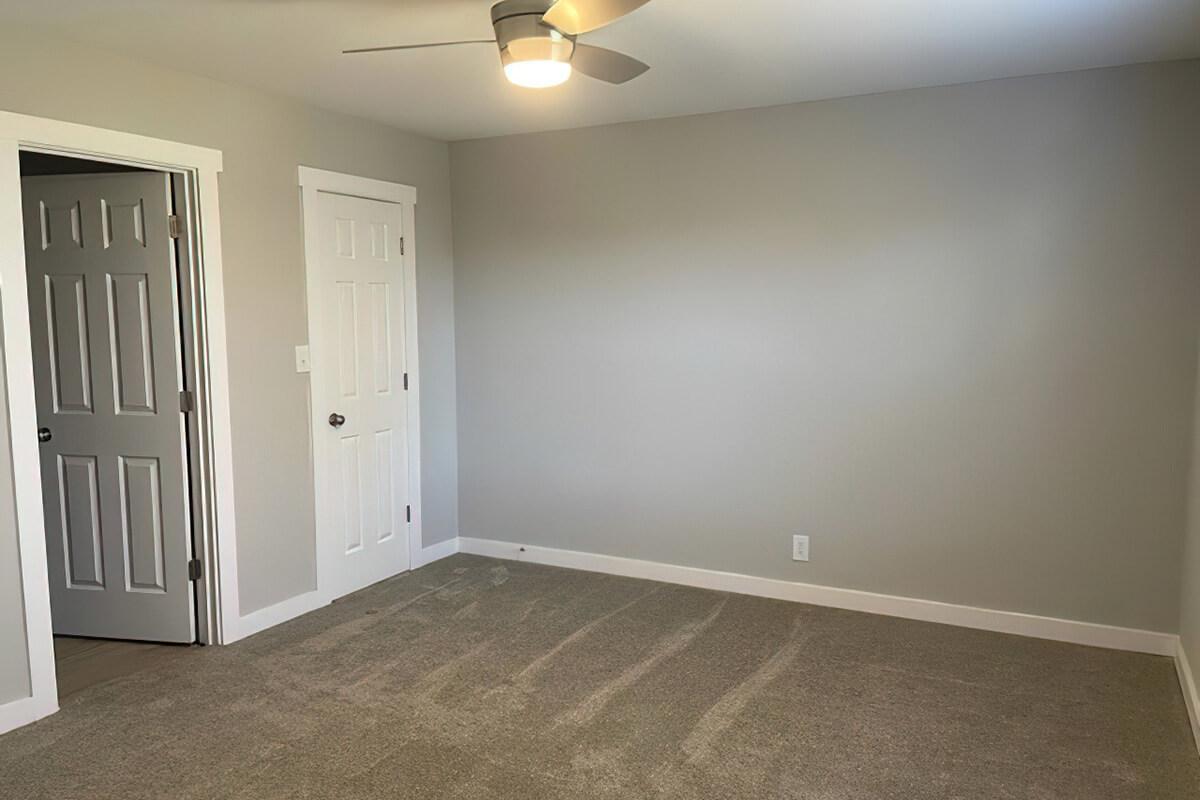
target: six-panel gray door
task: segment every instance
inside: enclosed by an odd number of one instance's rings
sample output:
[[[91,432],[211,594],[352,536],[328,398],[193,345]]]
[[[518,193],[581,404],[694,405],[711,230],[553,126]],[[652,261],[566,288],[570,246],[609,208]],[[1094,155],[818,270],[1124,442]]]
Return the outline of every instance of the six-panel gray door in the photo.
[[[30,309],[53,624],[57,634],[174,642],[194,642],[193,587],[187,572],[191,549],[185,462],[185,432],[179,397],[182,386],[175,247],[170,235],[171,189],[169,176],[155,171],[99,175],[28,177],[22,183]]]

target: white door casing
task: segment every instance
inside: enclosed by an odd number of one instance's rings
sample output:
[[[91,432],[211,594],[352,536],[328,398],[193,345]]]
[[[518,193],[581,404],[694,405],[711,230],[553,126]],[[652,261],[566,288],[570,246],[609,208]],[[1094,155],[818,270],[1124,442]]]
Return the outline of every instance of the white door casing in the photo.
[[[23,599],[25,644],[31,682],[31,694],[0,705],[0,734],[53,713],[58,709],[41,482],[26,273],[19,151],[35,150],[170,171],[189,182],[189,218],[195,229],[190,252],[196,282],[193,320],[199,353],[198,407],[205,447],[202,481],[206,490],[204,526],[196,531],[203,548],[206,607],[198,638],[204,643],[229,643],[262,629],[272,621],[241,615],[239,601],[234,476],[218,180],[224,164],[219,150],[53,119],[0,111],[0,234],[0,322],[5,356],[1,378],[6,384],[10,428],[8,445],[13,462],[19,551],[20,589]]]
[[[195,607],[188,567],[192,546],[185,455],[185,429],[179,401],[182,379],[176,250],[167,225],[172,208],[170,175],[158,172],[32,177],[21,181],[38,426],[52,437],[40,445],[49,578],[54,631],[61,634],[176,642],[195,641]]]
[[[409,395],[407,388],[404,215],[401,204],[317,191],[315,213],[305,216],[315,227],[316,264],[310,265],[310,297],[317,298],[310,311],[314,429],[314,458],[321,461],[314,478],[318,502],[319,580],[322,591],[330,600],[410,569]]]

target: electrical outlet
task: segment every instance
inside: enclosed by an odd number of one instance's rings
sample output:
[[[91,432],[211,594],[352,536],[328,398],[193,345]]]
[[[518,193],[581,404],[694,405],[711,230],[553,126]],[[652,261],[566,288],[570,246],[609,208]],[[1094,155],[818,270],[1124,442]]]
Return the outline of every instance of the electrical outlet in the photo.
[[[809,561],[809,537],[801,535],[793,535],[793,542],[792,558],[796,561]]]

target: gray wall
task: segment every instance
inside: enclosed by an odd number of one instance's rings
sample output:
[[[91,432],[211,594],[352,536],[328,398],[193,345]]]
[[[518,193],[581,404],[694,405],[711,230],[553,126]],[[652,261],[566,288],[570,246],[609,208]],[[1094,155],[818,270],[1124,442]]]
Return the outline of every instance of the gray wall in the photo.
[[[1161,631],[1178,630],[1181,551],[1200,314],[1200,62],[1181,62],[931,89],[738,112],[452,144],[461,534],[637,558]],[[790,561],[791,534],[812,535],[812,562]]]
[[[411,184],[417,187],[418,292],[422,381],[423,498],[425,545],[457,535],[453,285],[447,145],[372,123],[309,108],[292,101],[167,70],[75,45],[46,40],[26,31],[9,31],[0,38],[1,109],[96,125],[220,149],[226,166],[220,184],[233,418],[241,607],[244,614],[315,588],[315,540],[307,377],[294,372],[294,346],[307,340],[302,229],[296,170],[300,164]]]
[[[1182,565],[1182,584],[1180,618],[1180,637],[1190,667],[1194,670],[1200,669],[1200,383],[1197,384],[1196,402],[1193,426],[1193,448],[1189,490],[1188,521]]]

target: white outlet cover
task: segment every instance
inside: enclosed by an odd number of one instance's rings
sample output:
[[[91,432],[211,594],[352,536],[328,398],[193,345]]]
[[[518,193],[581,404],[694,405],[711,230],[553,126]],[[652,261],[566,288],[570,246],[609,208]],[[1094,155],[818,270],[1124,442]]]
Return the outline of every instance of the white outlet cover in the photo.
[[[792,558],[796,561],[809,561],[809,536],[795,535],[793,538],[793,549]]]
[[[311,372],[310,353],[309,345],[302,345],[295,348],[295,364],[296,372],[301,374]]]

